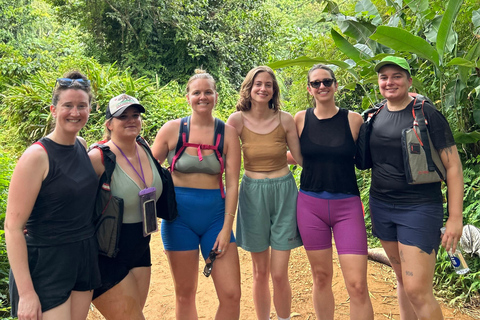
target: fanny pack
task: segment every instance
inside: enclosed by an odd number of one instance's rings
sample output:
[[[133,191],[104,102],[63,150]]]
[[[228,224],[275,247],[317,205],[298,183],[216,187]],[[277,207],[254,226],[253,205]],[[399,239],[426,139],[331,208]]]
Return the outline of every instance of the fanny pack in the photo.
[[[420,95],[417,95],[413,104],[412,113],[414,119],[412,127],[403,130],[401,139],[402,145],[402,149],[406,179],[408,184],[418,184],[433,183],[446,180],[446,172],[437,150],[433,146],[429,133],[426,120],[423,112],[423,108],[426,98]]]

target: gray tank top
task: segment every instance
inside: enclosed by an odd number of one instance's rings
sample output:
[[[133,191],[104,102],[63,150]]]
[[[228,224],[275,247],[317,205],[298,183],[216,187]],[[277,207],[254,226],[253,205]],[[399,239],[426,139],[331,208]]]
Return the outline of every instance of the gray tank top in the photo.
[[[214,153],[207,155],[202,155],[203,159],[202,161],[199,161],[199,157],[190,155],[185,152],[177,159],[174,170],[184,173],[202,173],[215,175],[220,173],[221,170],[220,163]],[[169,151],[167,159],[170,166],[175,155],[175,149]],[[226,157],[223,154],[224,162]]]
[[[138,185],[117,163],[113,173],[111,187],[112,195],[122,198],[124,201],[124,208],[123,223],[127,224],[134,223],[142,222],[142,216],[140,210],[140,199],[138,194],[143,188]],[[156,201],[159,198],[163,190],[162,180],[156,167],[153,159],[149,156],[147,151],[147,155],[153,174],[152,186],[156,188]]]

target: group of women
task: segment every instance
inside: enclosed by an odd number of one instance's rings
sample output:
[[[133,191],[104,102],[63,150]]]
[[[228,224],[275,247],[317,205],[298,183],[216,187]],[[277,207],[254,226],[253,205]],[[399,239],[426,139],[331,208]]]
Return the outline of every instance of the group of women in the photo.
[[[313,279],[313,303],[317,319],[333,319],[335,306],[332,290],[332,231],[350,301],[350,319],[374,319],[367,286],[367,237],[354,167],[356,143],[363,120],[359,114],[336,106],[334,97],[339,85],[331,68],[316,64],[308,73],[307,87],[313,106],[292,116],[280,109],[279,87],[274,72],[266,66],[252,68],[242,84],[236,110],[225,124],[212,116],[218,97],[215,81],[206,71],[198,70],[188,81],[186,98],[192,109],[190,116],[168,122],[160,129],[150,150],[136,142],[145,108],[133,97],[121,95],[112,99],[107,109],[104,142],[117,157],[111,185],[112,195],[124,200],[124,213],[118,255],[113,258],[97,255],[92,216],[98,180],[105,170],[100,148],[87,153],[84,141],[76,136],[88,120],[91,99],[90,82],[80,73],[72,72],[57,80],[50,109],[56,125],[52,133],[27,149],[18,162],[11,181],[5,224],[7,248],[12,271],[11,279],[12,312],[21,319],[86,319],[91,300],[107,319],[142,319],[150,281],[150,236],[142,233],[142,212],[138,195],[154,187],[156,200],[162,192],[162,183],[154,161],[169,162],[175,187],[178,216],[174,221],[162,221],[161,234],[174,283],[177,319],[198,319],[195,302],[198,279],[199,249],[206,263],[205,275],[212,275],[219,303],[215,319],[240,319],[240,270],[237,245],[251,253],[253,268],[253,297],[257,319],[270,319],[271,299],[269,280],[273,282],[273,302],[278,320],[290,319],[292,294],[288,278],[289,251],[303,244],[310,262]],[[385,108],[378,114],[372,130],[371,148],[373,164],[370,203],[374,235],[379,237],[397,276],[401,319],[442,319],[441,310],[433,295],[432,283],[436,252],[441,240],[446,249],[455,248],[462,232],[462,169],[451,131],[444,117],[427,103],[424,110],[433,144],[439,152],[447,174],[449,216],[444,237],[440,238],[443,215],[440,183],[408,186],[404,177],[400,140],[401,130],[411,125],[413,103],[408,91],[412,81],[408,63],[402,58],[388,57],[376,65],[380,92],[386,99]],[[303,167],[299,192],[287,161],[296,162]],[[238,184],[242,149],[244,172],[239,190]],[[236,239],[231,231],[237,213]]]

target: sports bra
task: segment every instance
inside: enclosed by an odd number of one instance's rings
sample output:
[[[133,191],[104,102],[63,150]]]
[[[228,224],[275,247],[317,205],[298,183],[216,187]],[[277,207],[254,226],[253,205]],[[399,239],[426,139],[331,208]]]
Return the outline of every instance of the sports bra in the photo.
[[[221,173],[221,168],[220,163],[217,159],[214,153],[207,155],[202,155],[203,160],[199,162],[199,157],[191,155],[185,152],[177,159],[174,170],[184,173],[202,173],[215,175]],[[170,166],[175,155],[175,148],[169,151],[167,159]],[[225,161],[225,157],[223,154],[222,156]]]
[[[267,172],[279,170],[287,166],[287,159],[286,154],[287,150],[286,133],[280,121],[278,126],[269,133],[265,134],[256,133],[250,130],[244,125],[240,136],[242,143],[242,147],[244,162],[244,169],[249,171],[258,172]],[[243,114],[242,116],[242,124],[243,122]]]

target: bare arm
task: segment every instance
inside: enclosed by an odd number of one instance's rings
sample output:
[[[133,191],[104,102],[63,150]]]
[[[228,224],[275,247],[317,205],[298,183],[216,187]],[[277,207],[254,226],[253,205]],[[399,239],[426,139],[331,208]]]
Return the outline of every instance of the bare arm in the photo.
[[[19,160],[12,176],[9,191],[4,230],[8,257],[18,290],[19,295],[18,316],[30,319],[41,319],[42,315],[40,302],[33,286],[29,269],[27,248],[25,239],[24,230],[25,225],[31,213],[42,184],[48,172],[48,156],[42,147],[37,145],[30,146]]]
[[[235,128],[236,131],[238,136],[240,136],[243,128],[242,115],[240,111],[238,111],[230,115],[227,121],[227,124]]]
[[[220,232],[214,245],[214,249],[221,249],[222,251],[219,256],[223,255],[226,251],[230,242],[230,237],[232,229],[238,201],[238,190],[240,166],[241,161],[240,156],[240,145],[238,136],[234,128],[229,125],[225,125],[225,145],[224,152],[226,156],[225,179],[226,190],[225,199],[225,218],[223,227],[221,232]]]
[[[351,111],[349,111],[348,117],[350,129],[354,140],[355,141],[357,140],[360,128],[363,123],[363,119],[361,115],[355,112]]]
[[[89,153],[88,151],[88,155],[91,161],[95,171],[97,175],[97,177],[101,177],[105,169],[104,163],[102,161],[102,154],[100,150],[96,148],[93,148]]]
[[[171,150],[175,148],[178,136],[179,129],[180,123],[180,119],[169,121],[164,124],[157,134],[154,141],[153,145],[151,147],[152,152],[154,156],[160,163],[164,162],[168,155],[169,150]]]
[[[440,156],[446,170],[448,194],[448,207],[449,217],[446,223],[446,230],[444,235],[442,238],[442,245],[446,248],[447,252],[451,247],[454,252],[462,234],[463,226],[463,205],[464,187],[462,167],[456,146],[453,146],[440,150]]]
[[[290,152],[297,164],[302,166],[303,162],[303,158],[301,154],[299,138],[296,127],[295,122],[292,116],[288,113],[282,111],[281,120],[282,118],[282,124],[286,132],[287,145],[288,145]]]

